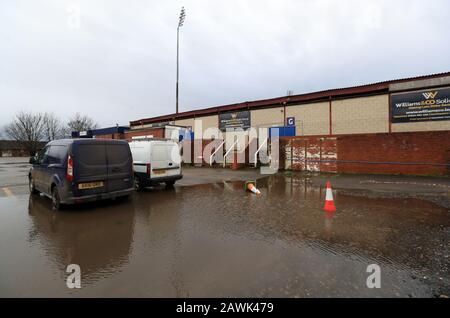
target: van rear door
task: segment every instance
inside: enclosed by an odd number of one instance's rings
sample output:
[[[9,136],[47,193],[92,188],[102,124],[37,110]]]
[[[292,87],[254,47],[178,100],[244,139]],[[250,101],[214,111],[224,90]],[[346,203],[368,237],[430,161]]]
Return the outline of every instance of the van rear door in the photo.
[[[106,143],[106,153],[108,165],[108,191],[115,191],[127,189],[134,187],[133,186],[132,157],[131,153],[130,148],[127,142],[119,141],[112,141]]]
[[[151,178],[157,178],[180,174],[180,162],[179,149],[177,144],[173,142],[163,142],[159,143],[154,143],[151,148],[151,155],[152,171]]]
[[[72,156],[74,168],[74,180],[73,178],[74,185],[72,189],[75,196],[80,196],[96,194],[107,192],[108,167],[107,163],[105,141],[91,140],[85,139],[87,140],[75,141],[72,145]]]

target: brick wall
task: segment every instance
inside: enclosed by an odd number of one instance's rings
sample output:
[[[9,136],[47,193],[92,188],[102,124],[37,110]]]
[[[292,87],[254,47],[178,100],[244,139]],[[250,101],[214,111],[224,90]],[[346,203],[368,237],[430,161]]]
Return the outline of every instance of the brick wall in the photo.
[[[448,173],[448,168],[438,164],[446,164],[450,163],[446,154],[450,148],[450,131],[445,132],[400,133],[390,134],[381,134],[359,135],[338,137],[338,157],[339,161],[353,161],[382,162],[386,164],[366,163],[368,164],[348,163],[338,163],[338,171],[343,172],[366,173],[410,174],[427,175],[444,175]]]
[[[280,152],[280,159],[281,167],[285,169],[305,171],[328,172],[334,173],[337,172],[337,165],[336,161],[337,157],[337,137],[302,137],[298,138],[280,138],[280,146],[282,150]]]
[[[182,140],[183,155],[183,159],[185,163],[190,163],[195,165],[210,166],[209,162],[211,154],[220,146],[223,140],[217,139],[213,140],[209,139],[197,139],[193,140]],[[249,147],[247,147],[240,153],[232,151],[227,157],[226,160],[227,164],[231,164],[235,160],[240,160],[239,167],[243,167],[250,162],[250,156]],[[222,147],[218,151],[216,156],[212,158],[214,159],[213,165],[220,166],[223,162],[223,156],[226,150]],[[235,157],[235,152],[239,159]],[[219,164],[216,160],[220,160]],[[204,157],[204,153],[206,156]]]
[[[283,138],[280,144],[281,149],[283,166],[287,169],[329,172],[361,173],[398,174],[431,175],[450,175],[450,167],[445,165],[450,163],[450,131],[442,132],[422,132],[418,133],[412,132],[408,133],[347,135],[334,137],[305,137]]]
[[[450,148],[449,148],[446,153],[446,162],[449,163],[450,163]],[[447,169],[446,174],[448,176],[450,176],[450,165],[447,165]]]
[[[393,123],[392,126],[392,132],[399,132],[426,131],[450,130],[450,121],[425,121],[423,122],[401,123]]]
[[[276,108],[271,108],[256,110],[251,111],[251,125],[256,128],[260,127],[283,126],[284,124],[284,107],[278,107]]]
[[[213,146],[221,144],[219,140],[214,141],[205,139],[201,140],[202,139],[197,139],[193,140],[182,140],[183,155],[183,159],[185,163],[189,163],[197,165],[205,165],[203,166],[209,165],[209,157],[203,157],[205,147],[210,147],[207,149],[214,151],[215,147]]]
[[[204,135],[206,130],[209,128],[218,128],[218,115],[212,115],[214,116],[198,117],[194,119],[197,121],[201,121],[202,125],[202,135]],[[196,134],[198,134],[197,130],[196,132],[195,122],[194,121],[194,126],[193,128]],[[203,137],[206,139],[212,138],[210,137],[212,136],[208,135]]]
[[[294,117],[296,121],[296,136],[317,135],[324,135],[329,133],[330,129],[330,125],[329,102],[322,102],[320,103],[310,104],[290,106],[286,107],[286,117]]]
[[[379,133],[388,132],[389,124],[389,99],[388,95],[375,96],[358,98],[354,98],[332,101],[332,134],[348,134],[371,133]]]
[[[18,150],[14,149],[16,150],[4,150],[0,151],[0,157],[29,157],[30,155],[30,153],[26,150]]]
[[[176,119],[175,124],[181,126],[187,126],[185,127],[189,126],[194,127],[194,118],[189,118],[187,119],[177,120]]]

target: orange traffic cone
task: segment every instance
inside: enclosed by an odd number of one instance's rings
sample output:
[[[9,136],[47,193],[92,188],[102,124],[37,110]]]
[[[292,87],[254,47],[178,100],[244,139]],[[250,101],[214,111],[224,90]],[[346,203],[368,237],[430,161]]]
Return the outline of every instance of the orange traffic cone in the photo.
[[[261,194],[260,190],[259,190],[255,187],[253,183],[248,183],[247,186],[247,190],[248,190],[253,193],[258,195]]]
[[[326,194],[324,210],[328,212],[332,212],[336,211],[336,206],[335,208],[331,185],[329,181],[327,181],[326,186]]]

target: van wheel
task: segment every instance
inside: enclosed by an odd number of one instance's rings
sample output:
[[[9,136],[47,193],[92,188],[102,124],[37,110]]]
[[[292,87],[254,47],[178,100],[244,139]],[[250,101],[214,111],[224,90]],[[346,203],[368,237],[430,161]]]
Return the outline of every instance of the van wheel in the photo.
[[[29,190],[31,194],[37,194],[39,193],[36,189],[35,187],[33,178],[30,175],[29,180]]]
[[[166,186],[166,188],[173,188],[175,183],[175,181],[167,181],[169,182],[165,182]]]
[[[135,177],[135,189],[138,191],[142,191],[143,189],[144,188],[142,183],[138,177]]]
[[[52,208],[55,210],[59,210],[61,209],[61,205],[59,193],[56,186],[55,185],[52,189]]]

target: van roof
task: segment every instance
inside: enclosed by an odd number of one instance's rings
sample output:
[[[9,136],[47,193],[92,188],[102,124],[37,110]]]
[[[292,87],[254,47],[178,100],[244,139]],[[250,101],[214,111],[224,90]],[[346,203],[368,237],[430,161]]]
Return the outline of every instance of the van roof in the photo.
[[[141,136],[143,137],[132,137],[131,141],[173,141],[173,140],[169,138],[153,137],[145,137]]]
[[[77,144],[90,144],[94,143],[121,144],[127,144],[127,141],[123,140],[111,139],[104,139],[84,138],[77,138],[73,139],[61,139],[52,141],[46,144],[49,145],[68,145],[76,143]]]
[[[162,139],[149,139],[133,140],[129,142],[132,143],[137,143],[135,144],[142,143],[175,143],[176,145],[176,141],[169,139],[164,139],[160,138]]]

